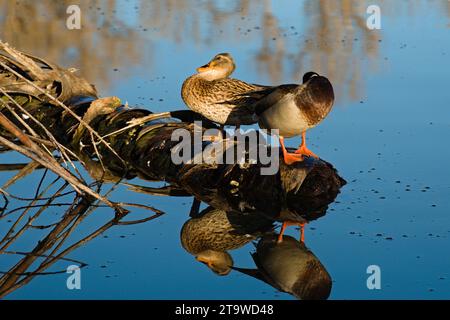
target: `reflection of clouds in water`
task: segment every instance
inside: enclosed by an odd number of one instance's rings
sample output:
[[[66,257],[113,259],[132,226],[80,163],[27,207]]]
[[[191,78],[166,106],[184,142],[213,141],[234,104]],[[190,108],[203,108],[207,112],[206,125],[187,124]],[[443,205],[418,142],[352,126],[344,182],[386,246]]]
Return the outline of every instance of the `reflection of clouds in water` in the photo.
[[[225,3],[220,1],[169,0],[137,1],[132,6],[115,0],[91,1],[83,6],[82,31],[68,31],[64,26],[65,10],[71,1],[12,2],[7,0],[0,0],[0,12],[7,12],[0,19],[0,36],[20,49],[44,56],[49,60],[80,68],[83,75],[91,81],[108,87],[108,72],[117,66],[148,65],[147,59],[152,62],[151,49],[159,39],[167,39],[181,45],[191,44],[207,46],[216,43],[234,44],[238,43],[251,44],[257,48],[252,51],[259,75],[268,75],[273,84],[295,81],[299,82],[303,73],[312,69],[328,76],[335,85],[341,99],[359,100],[363,94],[362,71],[369,67],[377,69],[380,54],[379,41],[382,34],[389,37],[384,31],[371,31],[366,28],[366,9],[370,2],[353,0],[331,1],[306,1],[302,3],[285,2],[292,7],[290,12],[298,12],[295,26],[288,25],[287,19],[272,0],[259,1],[239,0]],[[379,1],[383,16],[412,15],[429,6],[423,1],[419,0],[407,3]],[[433,9],[450,15],[450,1],[432,1]],[[151,32],[153,40],[145,36],[145,31]],[[122,10],[126,4],[127,12]]]

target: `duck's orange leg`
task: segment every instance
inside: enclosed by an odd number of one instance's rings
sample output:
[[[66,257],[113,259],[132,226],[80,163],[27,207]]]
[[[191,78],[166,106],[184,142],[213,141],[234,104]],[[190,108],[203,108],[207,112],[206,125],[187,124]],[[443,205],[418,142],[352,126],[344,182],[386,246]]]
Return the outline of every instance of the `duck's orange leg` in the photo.
[[[304,243],[305,239],[304,233],[305,233],[304,231],[306,223],[301,223],[300,225],[299,223],[300,229],[300,242],[303,243]]]
[[[288,165],[291,165],[292,163],[299,162],[304,160],[303,155],[294,153],[289,153],[286,149],[284,143],[284,138],[280,136],[279,138],[280,144],[282,149],[284,162]]]
[[[306,131],[302,132],[302,142],[298,149],[295,152],[295,154],[299,154],[304,156],[313,157],[317,159],[319,159],[320,158],[306,147]]]
[[[283,235],[285,230],[287,226],[299,226],[300,228],[300,242],[304,243],[305,238],[304,235],[304,228],[306,224],[306,222],[304,223],[300,223],[296,222],[284,221],[282,225],[279,236],[278,237],[277,242],[280,243],[283,241]]]

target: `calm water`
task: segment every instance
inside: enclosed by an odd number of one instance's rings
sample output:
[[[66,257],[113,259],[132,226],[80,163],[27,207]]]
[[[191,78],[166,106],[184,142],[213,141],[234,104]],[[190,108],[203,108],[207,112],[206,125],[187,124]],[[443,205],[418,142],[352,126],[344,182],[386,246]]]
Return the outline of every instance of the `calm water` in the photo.
[[[102,96],[115,95],[133,106],[145,107],[155,112],[185,108],[180,96],[180,88],[184,79],[218,52],[231,52],[238,66],[233,76],[250,82],[269,84],[298,82],[305,71],[313,70],[328,77],[334,85],[337,99],[334,109],[327,119],[308,134],[310,149],[335,166],[348,183],[324,216],[306,226],[306,244],[322,262],[334,280],[330,299],[450,299],[450,259],[447,253],[450,242],[450,150],[447,145],[450,134],[450,61],[450,1],[377,1],[381,8],[382,29],[371,31],[366,28],[366,8],[374,1],[151,1],[112,1],[82,2],[83,27],[80,31],[64,29],[66,4],[23,2],[0,1],[0,37],[16,47],[69,67],[75,67],[97,87]],[[117,226],[66,256],[89,264],[82,271],[82,290],[66,289],[67,273],[38,276],[28,284],[10,294],[6,298],[57,299],[294,299],[262,282],[234,271],[223,277],[217,276],[182,248],[180,242],[180,231],[189,214],[191,198],[160,197],[134,193],[121,187],[112,194],[112,199],[148,204],[167,213],[155,220],[132,226]],[[100,208],[85,220],[70,238],[75,242],[111,217],[110,210]],[[15,195],[32,196],[42,174],[36,172],[7,190]],[[252,243],[231,252],[236,267],[251,268],[255,265],[249,253],[255,250]],[[46,231],[37,230],[19,240],[10,250],[29,251]],[[367,290],[368,265],[379,265],[382,273],[381,290]],[[4,255],[0,257],[0,271],[7,271],[18,257]],[[27,162],[21,156],[3,153],[2,163]],[[63,211],[57,207],[47,210],[42,223]],[[60,261],[47,271],[63,271],[70,262]],[[0,225],[2,234],[12,223],[2,218]],[[7,172],[0,175],[1,185],[15,173]],[[286,233],[298,237],[297,229],[291,226]],[[295,146],[301,141],[297,138],[288,140],[288,145]],[[132,214],[140,218],[146,215],[134,208]]]

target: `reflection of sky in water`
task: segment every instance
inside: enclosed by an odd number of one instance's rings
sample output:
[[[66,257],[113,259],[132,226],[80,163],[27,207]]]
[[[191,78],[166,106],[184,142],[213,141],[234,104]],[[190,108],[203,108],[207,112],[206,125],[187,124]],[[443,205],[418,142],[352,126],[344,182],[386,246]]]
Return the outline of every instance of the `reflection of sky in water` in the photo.
[[[324,217],[309,224],[306,233],[306,244],[321,260],[334,280],[331,298],[450,298],[450,261],[444,250],[450,245],[449,190],[450,172],[447,168],[450,158],[450,151],[446,146],[450,128],[448,105],[450,37],[444,1],[434,1],[431,5],[418,1],[413,7],[383,3],[382,29],[367,46],[377,46],[375,54],[367,56],[361,48],[368,32],[353,34],[356,25],[339,30],[342,37],[334,39],[329,52],[311,49],[311,53],[320,54],[322,60],[316,71],[332,70],[338,101],[331,115],[307,136],[313,151],[332,163],[349,183]],[[121,20],[138,31],[139,36],[125,46],[120,55],[127,56],[127,47],[137,46],[141,58],[135,61],[126,59],[110,61],[106,58],[99,62],[108,69],[109,84],[90,78],[91,82],[97,83],[103,96],[116,95],[134,105],[143,105],[154,111],[172,110],[184,107],[179,92],[183,79],[217,52],[229,51],[237,61],[236,78],[258,83],[291,82],[299,80],[302,73],[312,68],[314,57],[309,56],[295,73],[299,51],[313,41],[318,47],[321,40],[310,35],[311,12],[318,14],[316,5],[282,1],[283,6],[261,2],[258,10],[241,20],[239,13],[232,16],[233,23],[216,30],[204,2],[192,11],[199,15],[200,41],[189,37],[189,28],[179,30],[179,40],[138,21],[140,13],[126,2],[119,2],[116,9]],[[107,238],[98,238],[69,255],[90,264],[82,272],[82,291],[75,292],[65,289],[66,275],[37,277],[27,286],[11,294],[10,298],[234,298],[291,298],[254,279],[232,272],[229,276],[219,277],[197,262],[180,247],[179,231],[188,214],[190,203],[188,198],[159,198],[122,191],[115,192],[115,199],[147,203],[168,213],[157,220],[140,225],[118,227],[107,232]],[[283,59],[265,68],[256,60],[264,41],[261,14],[267,9],[275,18],[283,34],[268,38],[269,55],[276,55],[277,45],[284,46]],[[369,291],[366,287],[366,267],[375,263],[382,268],[382,291]],[[237,267],[253,267],[250,244],[231,253]],[[103,221],[102,215],[110,212],[100,209],[88,219],[97,225]],[[17,194],[23,191],[25,184],[19,184],[10,189]],[[16,156],[2,155],[4,162],[15,162]],[[356,13],[365,18],[365,5],[360,5]],[[90,225],[86,222],[80,228],[80,234],[88,232]],[[229,6],[220,1],[217,7],[228,13]],[[65,269],[66,261],[53,266],[54,270]],[[351,79],[357,79],[355,92],[350,88]],[[347,65],[332,65],[330,61],[346,61]],[[290,139],[288,144],[293,146],[299,143],[299,139]],[[283,66],[279,75],[267,71],[276,69]],[[289,228],[288,233],[297,236],[296,228]],[[38,175],[27,179],[37,184]],[[10,174],[4,174],[1,181],[6,181]],[[49,214],[59,212],[55,207]],[[74,56],[73,49],[66,52]]]

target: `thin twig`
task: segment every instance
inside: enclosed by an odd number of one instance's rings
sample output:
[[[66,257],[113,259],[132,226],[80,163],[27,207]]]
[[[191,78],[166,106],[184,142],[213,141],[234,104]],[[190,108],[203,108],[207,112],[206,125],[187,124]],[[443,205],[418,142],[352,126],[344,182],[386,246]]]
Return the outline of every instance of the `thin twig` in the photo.
[[[33,152],[30,151],[13,143],[6,139],[0,136],[0,143],[31,158],[60,176],[67,181],[76,189],[78,193],[81,193],[81,190],[90,195],[100,200],[115,209],[119,209],[116,204],[113,203],[106,198],[95,192],[91,189],[78,180],[78,178],[74,176],[68,171],[60,166],[58,162],[51,157],[47,157],[34,146]],[[0,113],[0,124],[4,124],[1,121],[8,118],[2,118],[3,114]],[[28,139],[32,146],[34,143]],[[37,156],[34,152],[38,153]]]
[[[31,161],[15,175],[4,184],[1,189],[5,190],[19,180],[30,174],[40,165],[39,163],[35,161]]]
[[[149,121],[163,118],[167,118],[171,117],[171,113],[169,112],[162,112],[164,113],[152,114],[140,118],[136,118],[126,122],[130,124],[127,126],[110,133],[103,136],[102,137],[104,138],[121,133],[127,130],[132,128],[143,124]]]

